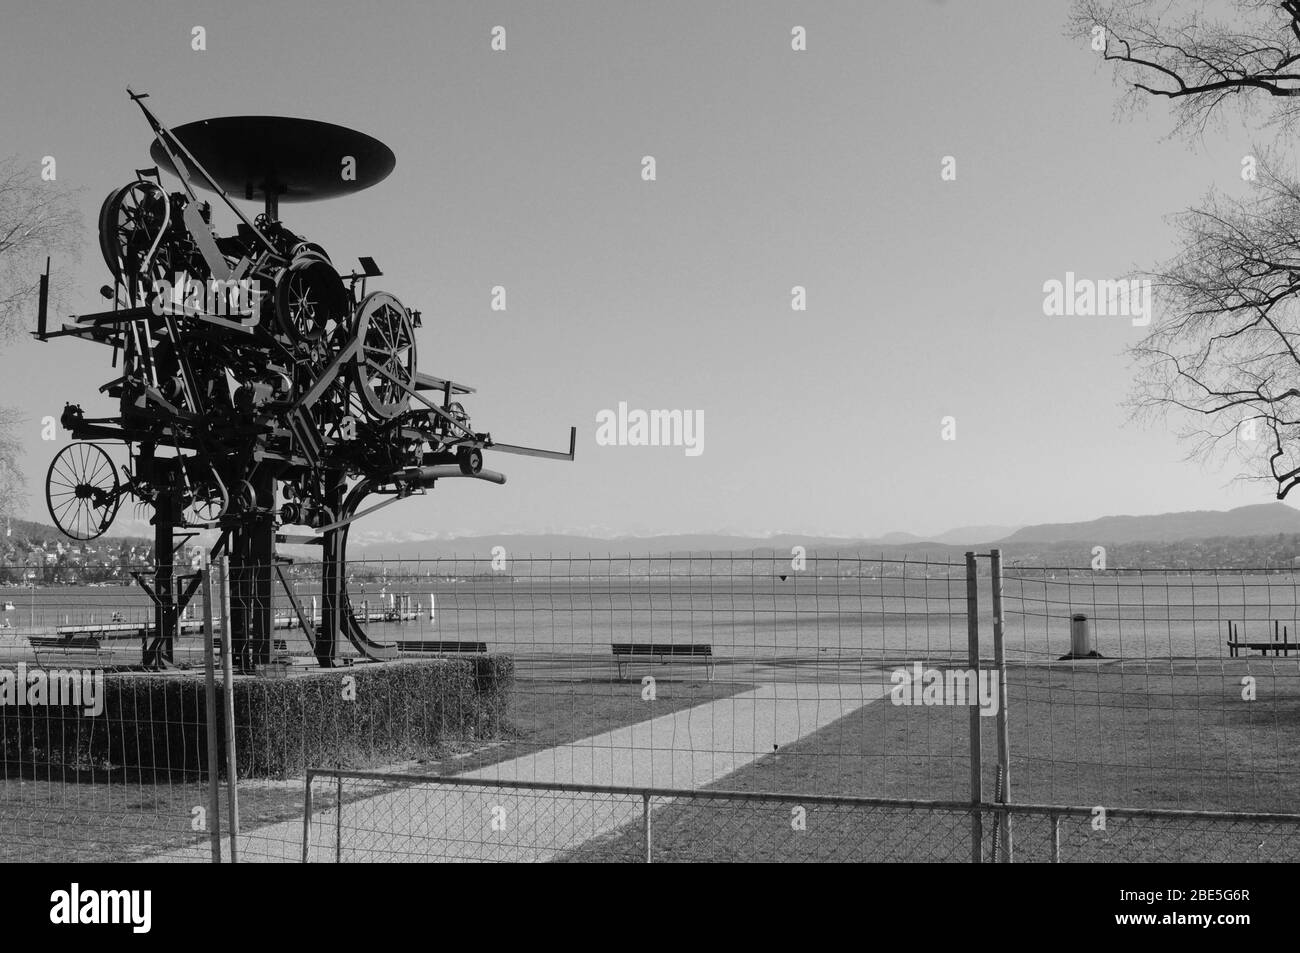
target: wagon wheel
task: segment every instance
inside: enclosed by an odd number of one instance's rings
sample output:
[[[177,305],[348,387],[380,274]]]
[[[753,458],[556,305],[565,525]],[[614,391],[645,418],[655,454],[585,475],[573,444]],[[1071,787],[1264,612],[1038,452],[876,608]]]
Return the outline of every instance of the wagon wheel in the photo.
[[[95,443],[73,443],[63,448],[54,458],[47,473],[46,486],[47,508],[53,520],[63,534],[75,540],[91,540],[103,534],[112,523],[120,505],[121,489],[115,466],[104,449]]]
[[[170,204],[164,190],[156,184],[141,179],[110,193],[101,207],[99,219],[99,235],[101,252],[115,279],[144,278],[150,279],[164,275],[167,267],[160,259],[158,246],[160,237],[170,224]]]
[[[362,346],[354,367],[356,392],[364,409],[372,416],[379,419],[391,419],[406,410],[409,402],[409,390],[414,388],[416,369],[416,348],[413,323],[408,312],[394,296],[385,292],[376,292],[367,296],[358,307],[357,334]]]
[[[315,342],[331,334],[350,317],[351,300],[337,272],[329,262],[314,253],[309,252],[296,258],[289,267],[282,270],[277,278],[275,292],[275,311],[280,330],[294,342]]]

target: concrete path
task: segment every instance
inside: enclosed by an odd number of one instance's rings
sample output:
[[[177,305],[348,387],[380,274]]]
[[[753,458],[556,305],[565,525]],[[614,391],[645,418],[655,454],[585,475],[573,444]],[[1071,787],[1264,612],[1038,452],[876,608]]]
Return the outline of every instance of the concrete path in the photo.
[[[484,788],[422,783],[394,788],[399,783],[344,780],[345,800],[340,854],[343,861],[545,861],[592,838],[642,819],[641,797],[491,788],[491,780],[504,780],[693,789],[710,784],[772,752],[774,745],[786,745],[889,693],[888,674],[878,671],[867,684],[776,683],[457,776],[484,780]],[[241,832],[241,861],[300,861],[303,823],[301,819]],[[317,862],[335,860],[338,815],[332,809],[312,813],[310,859]],[[206,843],[152,857],[153,861],[207,861]],[[374,796],[350,800],[370,790]]]

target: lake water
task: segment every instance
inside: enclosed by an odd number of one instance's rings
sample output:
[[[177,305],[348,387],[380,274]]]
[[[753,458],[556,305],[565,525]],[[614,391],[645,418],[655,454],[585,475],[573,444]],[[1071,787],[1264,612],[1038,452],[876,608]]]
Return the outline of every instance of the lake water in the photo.
[[[966,582],[959,576],[924,579],[819,577],[807,575],[736,576],[695,574],[664,576],[447,577],[436,575],[351,586],[354,605],[375,611],[398,595],[408,596],[421,611],[418,621],[370,624],[369,631],[376,640],[425,639],[486,641],[490,650],[533,655],[609,655],[609,642],[711,643],[717,656],[754,660],[815,660],[965,656],[967,649]],[[1300,587],[1292,574],[1145,575],[1081,574],[1069,577],[1026,571],[1007,574],[1004,582],[1007,654],[1011,659],[1054,659],[1069,650],[1070,615],[1081,611],[1091,618],[1097,647],[1105,656],[1125,658],[1226,658],[1227,622],[1237,622],[1251,640],[1271,638],[1274,623],[1296,642]],[[0,630],[0,639],[15,648],[32,632],[49,633],[58,625],[107,623],[118,612],[125,622],[143,623],[152,618],[149,599],[137,586],[0,588],[0,603],[14,606],[0,616],[11,627]],[[990,580],[978,580],[981,653],[993,654]],[[318,586],[311,579],[292,583],[307,606]],[[300,633],[287,633],[293,651],[307,653],[307,643]],[[278,592],[277,614],[289,614],[288,602]],[[429,620],[430,595],[434,601],[435,619]],[[199,645],[197,635],[181,641]]]

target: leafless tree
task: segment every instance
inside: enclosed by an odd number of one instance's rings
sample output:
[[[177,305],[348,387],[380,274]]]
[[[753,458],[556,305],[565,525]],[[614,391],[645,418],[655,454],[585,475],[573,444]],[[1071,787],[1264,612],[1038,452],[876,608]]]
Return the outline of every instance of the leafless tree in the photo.
[[[18,334],[33,327],[39,279],[47,255],[64,262],[78,257],[81,246],[81,218],[76,209],[74,192],[56,181],[44,181],[39,163],[12,157],[0,158],[0,348],[4,348]],[[0,516],[9,515],[23,492],[24,481],[21,464],[21,442],[16,436],[24,415],[17,408],[0,408]]]
[[[1196,134],[1229,105],[1246,114],[1263,113],[1267,123],[1290,128],[1300,117],[1300,0],[1077,0],[1071,13],[1069,32],[1079,39],[1100,45],[1103,58],[1116,66],[1116,78],[1127,87],[1125,101],[1133,105],[1154,97],[1172,103],[1177,131]]]
[[[1281,500],[1300,482],[1300,184],[1293,177],[1280,174],[1263,158],[1255,194],[1245,200],[1212,195],[1201,207],[1177,216],[1184,242],[1175,257],[1150,275],[1158,311],[1149,333],[1132,351],[1140,366],[1132,404],[1141,414],[1179,413],[1182,435],[1191,441],[1194,456],[1232,456],[1241,466],[1243,478],[1271,480]]]
[[[1252,191],[1243,199],[1213,191],[1201,205],[1175,217],[1182,241],[1173,258],[1142,276],[1152,280],[1156,312],[1147,336],[1131,352],[1139,368],[1131,403],[1138,416],[1172,418],[1197,459],[1217,457],[1235,464],[1242,479],[1267,481],[1281,500],[1300,482],[1300,185],[1283,151],[1257,147]],[[1126,100],[1161,97],[1172,102],[1175,131],[1197,136],[1227,107],[1258,115],[1281,132],[1300,120],[1300,0],[1225,0],[1221,3],[1078,0],[1071,16],[1070,33],[1101,45],[1127,89]]]

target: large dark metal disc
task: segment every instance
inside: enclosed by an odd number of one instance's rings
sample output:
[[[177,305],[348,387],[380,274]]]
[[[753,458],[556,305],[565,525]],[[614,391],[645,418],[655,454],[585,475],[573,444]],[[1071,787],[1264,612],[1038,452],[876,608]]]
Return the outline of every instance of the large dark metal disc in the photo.
[[[386,178],[395,167],[395,155],[384,143],[358,131],[321,121],[275,116],[218,117],[172,128],[173,133],[232,198],[261,199],[269,192],[281,202],[306,202],[351,194],[374,185]],[[161,168],[176,172],[161,145],[155,140],[149,153]],[[190,176],[196,186],[207,186],[202,176],[194,173]],[[354,171],[355,178],[344,176]]]

